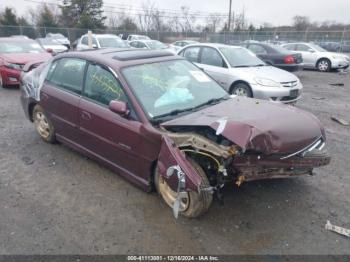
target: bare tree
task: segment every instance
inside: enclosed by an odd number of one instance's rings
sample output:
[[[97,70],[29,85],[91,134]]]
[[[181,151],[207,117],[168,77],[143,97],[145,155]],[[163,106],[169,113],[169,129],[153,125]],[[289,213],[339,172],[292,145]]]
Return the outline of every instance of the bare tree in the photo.
[[[311,24],[309,17],[305,16],[302,16],[298,15],[293,17],[293,27],[298,31],[305,31],[309,26],[310,28]]]
[[[213,32],[214,34],[221,25],[223,21],[222,16],[219,15],[221,14],[215,13],[211,13],[206,19],[206,28],[208,32]]]

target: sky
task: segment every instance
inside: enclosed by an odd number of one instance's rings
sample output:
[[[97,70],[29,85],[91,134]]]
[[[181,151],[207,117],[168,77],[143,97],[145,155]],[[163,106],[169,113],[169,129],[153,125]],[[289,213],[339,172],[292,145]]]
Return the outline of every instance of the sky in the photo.
[[[304,15],[309,17],[313,21],[323,21],[328,20],[341,22],[350,24],[350,0],[292,0],[288,1],[284,0],[232,0],[233,10],[240,13],[244,7],[247,19],[257,25],[267,22],[276,26],[291,24],[292,17],[296,15]],[[164,9],[180,10],[181,5],[190,7],[191,12],[197,11],[204,12],[213,12],[228,13],[229,0],[104,0],[105,4],[122,5],[132,5],[137,7],[141,6],[143,2],[154,2],[159,8]],[[27,6],[35,8],[39,4],[22,0],[0,0],[0,10],[5,6],[14,7],[19,15],[24,15]],[[43,2],[57,2],[54,0],[46,0]],[[32,0],[39,2],[43,0]]]

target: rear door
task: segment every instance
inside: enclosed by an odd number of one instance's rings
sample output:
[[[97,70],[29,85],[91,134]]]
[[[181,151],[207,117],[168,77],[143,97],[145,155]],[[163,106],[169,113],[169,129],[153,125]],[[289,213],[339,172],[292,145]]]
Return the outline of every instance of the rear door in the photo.
[[[81,96],[84,76],[86,64],[85,60],[74,58],[63,58],[55,61],[51,66],[47,75],[45,83],[41,91],[41,99],[40,104],[49,115],[49,117],[53,123],[57,136],[67,140],[75,143],[79,141],[78,124],[78,107]]]
[[[80,129],[82,136],[82,146],[93,155],[108,164],[118,172],[135,182],[143,185],[148,183],[152,162],[157,156],[158,152],[154,151],[154,147],[151,140],[142,132],[143,128],[143,124],[138,119],[121,85],[116,76],[107,67],[96,64],[89,64],[86,75],[83,97],[80,103],[79,116]],[[129,117],[123,117],[111,111],[108,106],[111,100],[117,100],[127,102],[131,112]]]

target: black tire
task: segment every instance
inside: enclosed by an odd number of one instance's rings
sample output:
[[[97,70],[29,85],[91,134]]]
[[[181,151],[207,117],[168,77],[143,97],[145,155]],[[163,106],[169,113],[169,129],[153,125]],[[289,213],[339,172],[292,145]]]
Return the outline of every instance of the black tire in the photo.
[[[232,88],[231,89],[231,94],[245,97],[249,97],[252,98],[253,96],[250,86],[248,84],[240,82],[241,83],[234,84]]]
[[[35,127],[40,137],[46,142],[50,143],[54,143],[56,142],[55,131],[54,127],[52,123],[45,113],[44,109],[39,105],[36,105],[33,110],[33,121],[35,125]]]
[[[0,88],[5,88],[7,87],[3,85],[3,82],[1,74],[0,75]]]
[[[329,59],[323,58],[324,59],[320,59],[317,63],[316,66],[318,71],[323,72],[327,72],[331,71],[331,61]]]
[[[179,213],[188,218],[196,218],[201,216],[207,212],[211,205],[213,198],[213,194],[209,191],[200,191],[200,194],[196,191],[189,191],[188,194],[188,199],[187,208]],[[202,178],[202,182],[200,188],[206,188],[210,187],[209,181],[204,171],[199,164],[189,158],[187,159]],[[154,180],[155,187],[157,191],[162,197],[164,201],[168,206],[172,207],[172,204],[164,197],[160,191],[160,183],[164,183],[164,179],[159,175],[156,168]]]

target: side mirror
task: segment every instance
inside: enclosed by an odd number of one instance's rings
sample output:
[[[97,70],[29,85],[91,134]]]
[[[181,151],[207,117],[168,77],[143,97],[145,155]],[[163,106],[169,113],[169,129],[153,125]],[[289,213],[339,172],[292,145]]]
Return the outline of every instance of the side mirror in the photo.
[[[48,48],[45,50],[49,53],[53,54],[54,53],[53,49],[49,48]]]
[[[308,52],[313,53],[314,53],[316,52],[312,49],[308,49]]]
[[[123,117],[128,116],[128,115],[130,111],[129,111],[126,103],[122,101],[112,100],[109,104],[109,109],[113,112],[118,114]]]
[[[96,44],[92,44],[92,48],[95,49],[97,49],[98,48]]]

